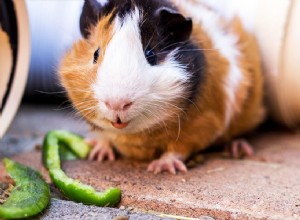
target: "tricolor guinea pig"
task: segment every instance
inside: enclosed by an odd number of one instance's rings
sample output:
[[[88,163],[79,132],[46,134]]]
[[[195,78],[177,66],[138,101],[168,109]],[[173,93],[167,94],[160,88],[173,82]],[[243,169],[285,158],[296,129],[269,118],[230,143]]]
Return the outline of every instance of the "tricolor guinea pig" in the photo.
[[[97,139],[89,142],[94,146],[89,158],[101,161],[105,159],[114,160],[113,146],[122,156],[144,160],[152,160],[148,167],[149,171],[156,173],[167,171],[174,173],[178,171],[186,171],[185,160],[193,154],[207,148],[216,143],[231,144],[233,154],[240,149],[251,155],[252,150],[246,142],[236,138],[253,129],[264,119],[264,113],[262,89],[263,83],[258,52],[255,41],[243,28],[238,18],[226,18],[217,10],[205,3],[210,1],[180,0],[111,0],[99,2],[95,0],[85,0],[80,20],[82,37],[63,58],[59,72],[61,81],[67,92],[74,106],[92,127],[97,135]]]

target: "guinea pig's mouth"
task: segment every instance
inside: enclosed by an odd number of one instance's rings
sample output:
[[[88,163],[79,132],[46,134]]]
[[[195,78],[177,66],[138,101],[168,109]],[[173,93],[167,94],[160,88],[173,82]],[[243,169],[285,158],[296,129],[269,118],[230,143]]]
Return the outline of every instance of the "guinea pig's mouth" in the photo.
[[[116,121],[117,122],[111,122],[112,126],[118,129],[123,129],[127,127],[129,123],[130,122],[122,122],[120,118],[118,117]]]

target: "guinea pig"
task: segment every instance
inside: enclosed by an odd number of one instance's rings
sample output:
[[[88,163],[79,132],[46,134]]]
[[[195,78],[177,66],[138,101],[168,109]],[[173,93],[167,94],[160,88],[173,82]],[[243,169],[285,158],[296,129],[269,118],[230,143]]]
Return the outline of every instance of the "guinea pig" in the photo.
[[[263,81],[258,50],[254,38],[246,32],[238,18],[234,17],[227,19],[220,12],[209,5],[203,0],[110,0],[99,2],[95,0],[85,0],[80,20],[80,28],[82,36],[64,56],[59,71],[61,82],[74,106],[91,126],[98,137],[88,142],[94,146],[88,158],[100,161],[106,159],[115,160],[114,147],[122,156],[143,160],[152,160],[148,167],[148,171],[156,173],[167,171],[174,174],[178,171],[187,172],[185,162],[190,156],[215,144],[230,144],[233,154],[240,150],[252,155],[252,150],[246,142],[237,138],[253,129],[263,120],[265,113],[263,102]]]

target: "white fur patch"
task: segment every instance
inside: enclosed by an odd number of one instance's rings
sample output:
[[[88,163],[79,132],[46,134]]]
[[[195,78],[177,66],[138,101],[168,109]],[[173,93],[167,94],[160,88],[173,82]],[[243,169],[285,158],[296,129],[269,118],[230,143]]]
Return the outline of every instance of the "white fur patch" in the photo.
[[[195,19],[201,22],[204,29],[209,36],[213,43],[215,49],[217,49],[229,62],[230,67],[227,78],[224,83],[224,90],[227,95],[226,109],[225,124],[225,129],[229,126],[232,116],[235,114],[233,106],[234,106],[236,101],[238,89],[240,84],[243,79],[243,75],[238,64],[239,51],[236,45],[238,38],[233,33],[227,32],[222,28],[220,21],[226,17],[229,19],[229,16],[223,16],[212,11],[208,10],[200,4],[196,7],[188,1],[174,0],[177,4],[181,6],[191,16]],[[203,2],[209,2],[209,0]]]
[[[254,24],[256,13],[256,11],[259,6],[259,4],[260,0],[250,0],[252,1],[246,0],[199,0],[215,10],[228,20],[232,19],[234,16],[238,16],[241,20],[243,24],[247,31],[253,33],[254,29]]]
[[[96,0],[102,5],[106,5],[109,1],[110,0]]]
[[[141,40],[139,24],[143,13],[136,8],[132,13],[128,15],[121,21],[118,17],[116,18],[113,36],[106,48],[103,60],[98,69],[96,82],[92,87],[96,97],[99,101],[99,109],[103,116],[94,123],[106,129],[111,129],[115,131],[113,127],[103,124],[103,118],[113,121],[117,113],[123,122],[130,121],[130,124],[121,132],[136,132],[151,128],[155,125],[163,125],[164,121],[173,117],[177,119],[178,110],[173,106],[174,113],[166,110],[171,105],[173,105],[174,101],[185,96],[185,90],[183,84],[188,78],[187,74],[183,67],[175,61],[174,56],[175,51],[167,56],[166,60],[158,65],[152,66],[148,63],[145,57]],[[120,99],[132,101],[134,103],[127,112],[117,112],[107,109],[104,102],[108,100],[122,100]]]

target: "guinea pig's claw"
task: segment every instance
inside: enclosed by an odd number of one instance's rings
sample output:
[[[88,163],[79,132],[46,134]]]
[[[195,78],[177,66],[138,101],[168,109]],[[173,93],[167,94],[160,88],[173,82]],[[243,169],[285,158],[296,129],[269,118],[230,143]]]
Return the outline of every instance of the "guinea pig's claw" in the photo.
[[[229,152],[233,158],[240,158],[246,156],[252,156],[254,153],[253,147],[245,140],[243,139],[238,139],[233,141],[226,147]]]
[[[179,159],[175,156],[171,154],[168,154],[161,157],[162,158],[152,161],[148,166],[147,172],[152,172],[155,174],[162,173],[160,172],[166,171],[170,172],[170,173],[175,175],[176,173],[176,171],[187,172],[187,169],[185,164]]]
[[[110,161],[115,161],[115,156],[112,148],[109,142],[103,141],[89,140],[87,140],[85,141],[93,147],[90,153],[89,154],[88,160],[96,160],[100,162],[106,160],[104,159],[108,159]]]

